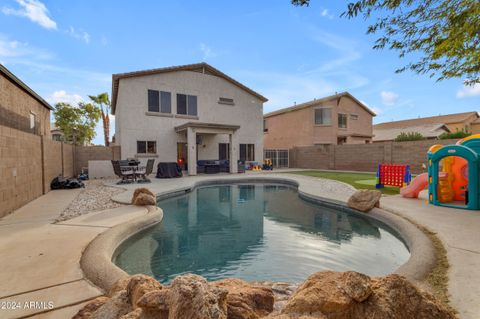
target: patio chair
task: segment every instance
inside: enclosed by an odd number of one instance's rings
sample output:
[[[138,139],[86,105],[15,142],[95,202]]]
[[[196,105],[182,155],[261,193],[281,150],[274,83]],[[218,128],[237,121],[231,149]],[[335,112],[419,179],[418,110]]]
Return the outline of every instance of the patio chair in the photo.
[[[131,183],[135,181],[135,174],[133,170],[133,169],[126,167],[121,167],[120,162],[121,161],[115,160],[111,160],[112,164],[115,175],[121,178],[121,180],[116,184],[120,184]]]
[[[148,177],[153,171],[154,164],[155,160],[153,159],[148,159],[147,163],[145,167],[139,167],[139,168],[136,173],[136,177],[142,177],[136,181],[139,183],[150,183],[151,181]]]

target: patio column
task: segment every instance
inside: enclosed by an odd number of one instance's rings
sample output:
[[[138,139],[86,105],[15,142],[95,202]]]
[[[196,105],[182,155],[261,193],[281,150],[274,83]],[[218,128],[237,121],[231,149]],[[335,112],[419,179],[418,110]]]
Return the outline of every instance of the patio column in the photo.
[[[230,157],[229,161],[230,163],[230,173],[233,174],[238,173],[238,163],[239,155],[238,150],[239,146],[238,141],[238,137],[236,131],[235,131],[230,134],[229,133],[230,153]]]
[[[187,129],[187,136],[188,168],[188,174],[191,175],[196,175],[197,173],[197,157],[196,146],[197,148],[196,141],[196,133],[193,128],[189,127]]]

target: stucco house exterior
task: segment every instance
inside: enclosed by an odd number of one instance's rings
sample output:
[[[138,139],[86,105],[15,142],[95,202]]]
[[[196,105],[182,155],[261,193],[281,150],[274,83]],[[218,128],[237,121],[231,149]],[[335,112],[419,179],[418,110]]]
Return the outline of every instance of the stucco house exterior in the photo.
[[[267,99],[225,74],[206,63],[193,64],[112,75],[112,112],[115,116],[115,144],[121,146],[121,158],[136,158],[144,161],[150,157],[159,162],[175,162],[182,158],[187,164],[189,175],[197,175],[197,160],[230,160],[230,173],[237,173],[237,160],[263,162],[263,104]]]
[[[50,111],[53,110],[52,106],[12,73],[4,66],[0,63],[0,125],[16,129],[28,133],[41,136],[50,136]]]
[[[376,114],[348,92],[342,92],[334,95],[281,109],[264,115],[264,145],[266,149],[288,149],[300,146],[325,145],[352,144],[363,144],[372,142],[372,119]]]

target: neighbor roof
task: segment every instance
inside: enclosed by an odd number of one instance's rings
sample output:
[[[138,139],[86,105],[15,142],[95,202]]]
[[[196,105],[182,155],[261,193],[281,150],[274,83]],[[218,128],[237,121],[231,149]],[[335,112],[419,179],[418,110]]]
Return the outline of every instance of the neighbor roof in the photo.
[[[22,89],[48,109],[53,110],[53,107],[40,96],[35,92],[28,86],[11,72],[7,69],[4,65],[0,64],[0,72],[5,75],[8,79]]]
[[[374,125],[374,129],[385,129],[403,127],[419,125],[440,123],[444,124],[448,124],[457,123],[463,122],[473,116],[479,117],[478,113],[474,111],[470,112],[467,112],[451,114],[435,116],[421,118],[411,119],[381,123]]]
[[[363,103],[356,98],[348,92],[337,93],[337,94],[318,99],[315,99],[311,101],[296,105],[277,110],[263,115],[265,119],[266,118],[290,112],[295,111],[313,106],[323,102],[326,102],[332,100],[338,99],[342,97],[348,97],[357,103],[369,113],[373,116],[377,115],[371,110]]]
[[[186,65],[174,66],[162,68],[153,69],[137,71],[127,73],[115,74],[112,75],[112,114],[115,114],[115,112],[118,94],[119,80],[124,78],[137,77],[157,74],[180,71],[190,71],[208,74],[223,78],[231,83],[235,85],[252,95],[258,98],[263,102],[267,102],[268,99],[237,81],[215,68],[205,62],[199,63]]]
[[[436,138],[441,134],[445,132],[450,132],[446,125],[442,123],[434,123],[430,124],[416,125],[390,128],[377,128],[374,126],[373,132],[374,134],[373,141],[390,141],[394,140],[402,133],[420,133],[423,137],[428,138]]]

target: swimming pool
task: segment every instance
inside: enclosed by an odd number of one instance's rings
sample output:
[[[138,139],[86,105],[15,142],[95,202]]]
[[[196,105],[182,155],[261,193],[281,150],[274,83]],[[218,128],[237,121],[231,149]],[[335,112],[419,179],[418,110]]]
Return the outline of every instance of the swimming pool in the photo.
[[[357,213],[329,208],[302,199],[294,187],[276,184],[235,184],[199,187],[186,194],[158,201],[158,206],[164,210],[164,218],[161,223],[130,238],[119,247],[113,259],[114,263],[130,274],[143,273],[154,277],[162,283],[167,283],[177,275],[185,273],[194,273],[213,280],[229,277],[235,277],[250,281],[262,280],[300,282],[314,272],[327,269],[340,271],[353,270],[374,276],[392,273],[409,259],[409,251],[397,234],[387,225]]]

